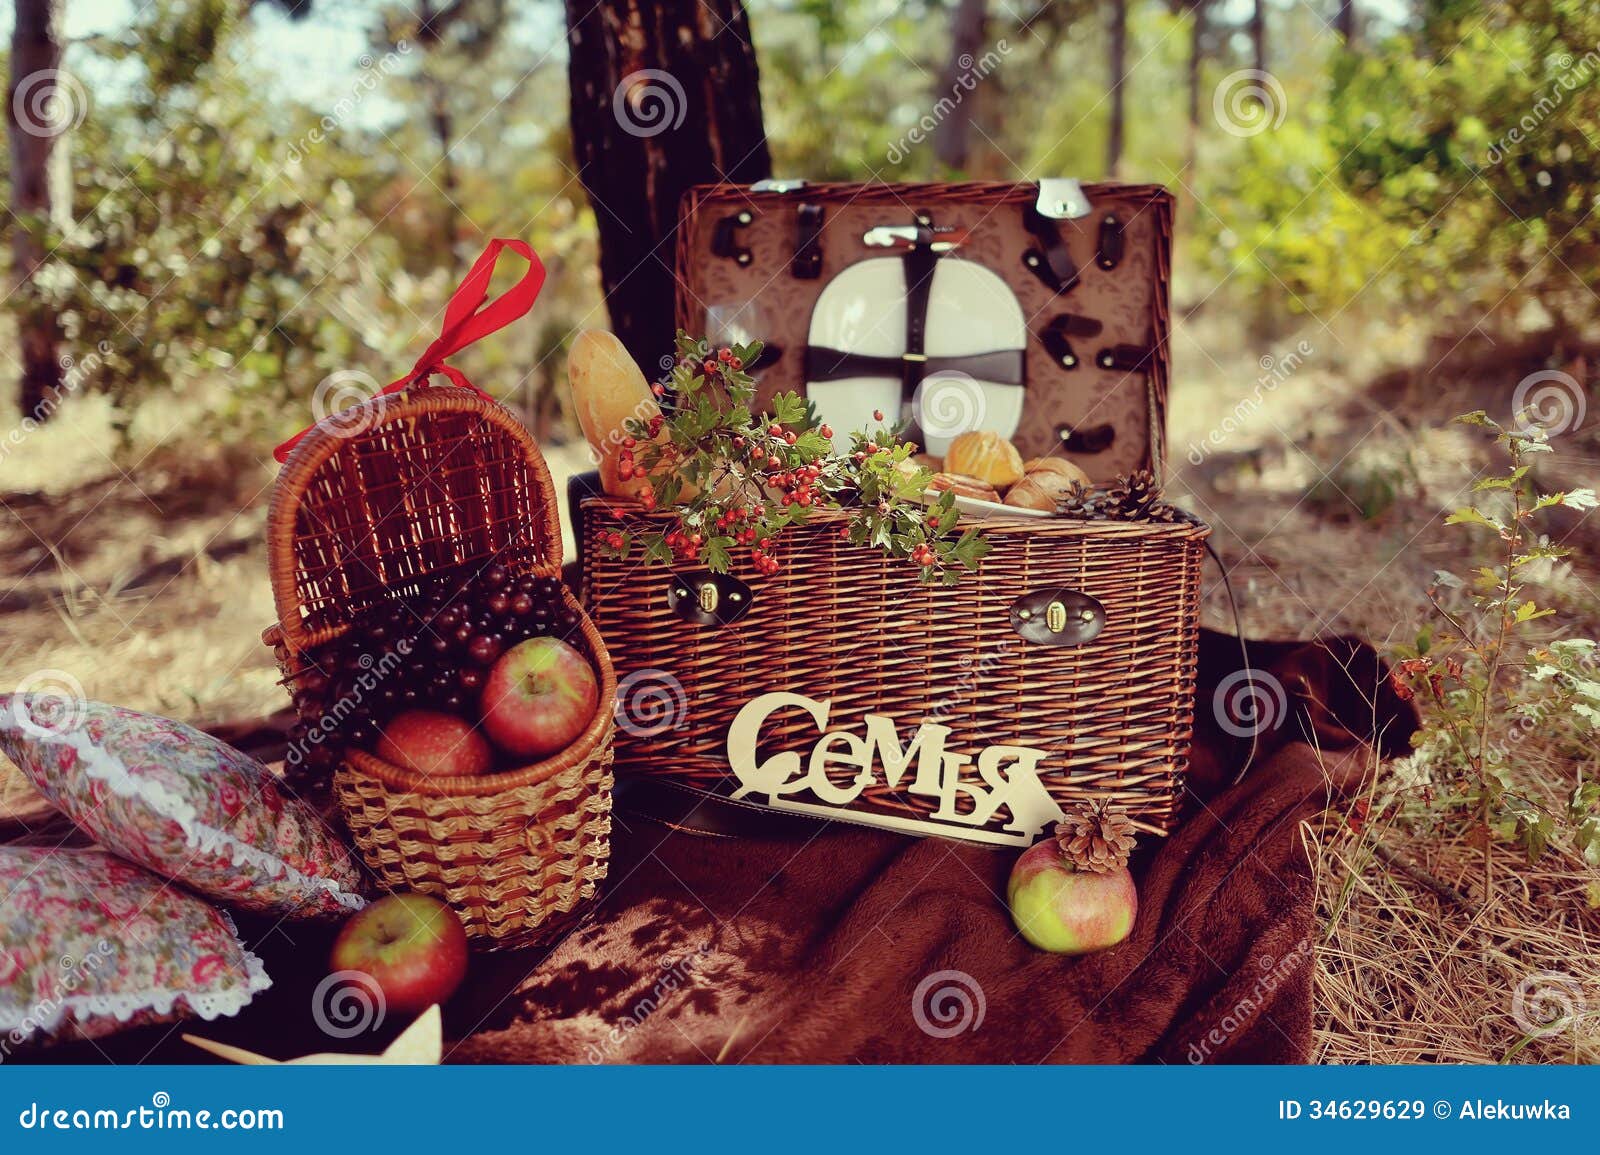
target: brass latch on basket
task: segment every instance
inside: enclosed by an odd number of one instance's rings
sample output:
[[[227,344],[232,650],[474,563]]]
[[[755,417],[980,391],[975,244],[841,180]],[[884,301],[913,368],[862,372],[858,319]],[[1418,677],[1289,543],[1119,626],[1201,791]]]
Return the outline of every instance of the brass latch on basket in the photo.
[[[700,625],[731,625],[748,611],[753,602],[755,592],[747,584],[730,575],[701,571],[690,574],[674,574],[670,576],[667,591],[668,607],[681,619]]]
[[[1063,646],[1085,644],[1099,635],[1106,624],[1104,606],[1094,598],[1075,590],[1062,587],[1036,591],[1019,598],[1010,608],[1010,621],[1017,634],[1026,641],[1044,645]]]

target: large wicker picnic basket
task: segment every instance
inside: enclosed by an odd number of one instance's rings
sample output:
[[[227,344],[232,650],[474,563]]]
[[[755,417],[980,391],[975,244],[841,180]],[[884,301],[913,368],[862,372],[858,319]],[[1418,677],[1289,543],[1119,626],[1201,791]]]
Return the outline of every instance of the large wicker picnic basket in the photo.
[[[763,578],[741,557],[730,575],[620,561],[596,546],[602,533],[661,524],[635,504],[595,495],[581,501],[583,600],[619,660],[617,757],[619,768],[718,797],[821,817],[1002,845],[1028,845],[1055,813],[1096,801],[1122,808],[1147,834],[1169,833],[1177,817],[1190,744],[1197,663],[1201,576],[1208,526],[1190,518],[1154,523],[1065,518],[997,519],[981,523],[991,547],[979,570],[951,589],[923,585],[916,568],[840,539],[841,512],[822,512],[785,534],[782,572]],[[976,812],[1014,774],[1015,760],[982,761],[989,750],[1038,752],[1034,768],[1047,799],[1009,790],[996,813]],[[774,708],[756,711],[755,762],[795,772],[757,785],[738,769],[740,714],[765,697]],[[937,741],[939,792],[929,792],[911,763],[892,781],[894,752]],[[719,617],[702,609],[734,602],[741,607]]]
[[[561,576],[561,537],[551,477],[537,445],[513,413],[469,388],[417,384],[348,409],[310,429],[289,454],[275,488],[268,516],[269,563],[278,621],[266,634],[291,689],[308,673],[308,653],[348,630],[359,611],[380,601],[417,595],[431,576],[501,565],[514,575]],[[520,946],[538,937],[545,923],[593,894],[606,873],[610,834],[613,712],[603,707],[573,746],[543,761],[493,775],[428,778],[353,748],[346,752],[334,775],[335,791],[361,856],[383,888],[429,892],[452,905],[479,946]],[[601,704],[610,704],[616,690],[612,662],[596,628],[563,585],[560,595],[579,623],[566,640],[585,653],[597,671]]]

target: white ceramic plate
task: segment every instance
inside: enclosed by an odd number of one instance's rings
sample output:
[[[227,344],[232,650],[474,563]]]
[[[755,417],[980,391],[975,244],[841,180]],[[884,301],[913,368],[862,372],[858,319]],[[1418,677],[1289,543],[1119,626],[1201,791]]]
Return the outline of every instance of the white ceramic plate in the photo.
[[[1049,512],[1011,506],[1001,503],[972,498],[957,494],[954,498],[954,507],[965,516],[980,520],[1007,518],[1015,519],[1048,518],[1056,515]],[[930,490],[927,496],[930,500],[936,500],[939,494]]]

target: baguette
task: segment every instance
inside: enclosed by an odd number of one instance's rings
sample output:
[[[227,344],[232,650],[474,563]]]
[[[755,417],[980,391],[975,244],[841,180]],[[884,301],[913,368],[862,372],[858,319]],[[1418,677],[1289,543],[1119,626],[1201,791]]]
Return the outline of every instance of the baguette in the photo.
[[[644,477],[621,480],[618,466],[628,419],[646,422],[661,412],[644,376],[619,339],[605,330],[586,330],[577,334],[568,356],[569,379],[574,409],[586,438],[597,457],[602,488],[610,496],[637,498],[646,484]]]

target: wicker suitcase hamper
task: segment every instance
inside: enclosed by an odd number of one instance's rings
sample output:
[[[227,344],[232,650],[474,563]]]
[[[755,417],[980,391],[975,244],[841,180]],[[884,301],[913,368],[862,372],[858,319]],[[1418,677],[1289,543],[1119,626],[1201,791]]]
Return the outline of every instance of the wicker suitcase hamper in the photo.
[[[309,674],[308,651],[348,631],[360,610],[387,599],[416,597],[434,575],[475,572],[495,563],[516,576],[561,577],[561,535],[551,478],[537,445],[513,414],[474,390],[418,385],[364,403],[310,429],[289,454],[273,494],[268,521],[269,563],[278,621],[265,635],[292,690]],[[479,946],[512,947],[537,938],[544,923],[593,895],[607,868],[612,790],[614,669],[594,625],[563,586],[561,595],[579,623],[566,640],[586,654],[597,672],[602,707],[576,744],[541,762],[490,775],[427,778],[354,748],[346,753],[334,776],[336,795],[362,857],[383,888],[426,892],[449,902]]]
[[[685,564],[646,566],[603,547],[608,535],[661,526],[664,515],[610,495],[579,500],[583,601],[618,661],[618,766],[733,801],[993,844],[1027,845],[1060,814],[1091,802],[1114,804],[1147,833],[1166,834],[1176,820],[1190,741],[1206,525],[1171,508],[1160,518],[999,515],[975,521],[990,546],[978,569],[950,588],[923,585],[915,568],[839,538],[845,511],[818,512],[783,533],[783,569],[762,577],[741,549],[726,576]],[[1159,187],[1050,181],[1030,184],[704,186],[687,193],[678,229],[678,323],[716,343],[767,341],[754,365],[754,412],[783,390],[803,390],[822,428],[851,431],[907,404],[918,419],[918,389],[941,373],[979,383],[988,408],[974,413],[1028,456],[1065,457],[1108,488],[1120,475],[1161,470],[1168,360],[1171,196]],[[870,387],[875,400],[864,406],[848,393]]]

